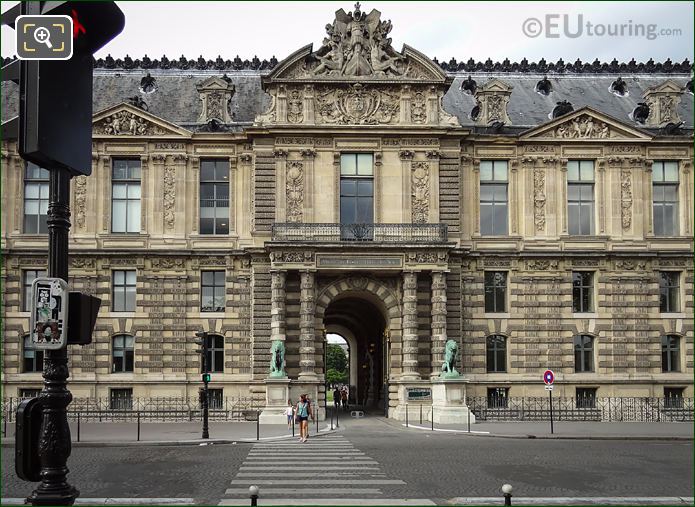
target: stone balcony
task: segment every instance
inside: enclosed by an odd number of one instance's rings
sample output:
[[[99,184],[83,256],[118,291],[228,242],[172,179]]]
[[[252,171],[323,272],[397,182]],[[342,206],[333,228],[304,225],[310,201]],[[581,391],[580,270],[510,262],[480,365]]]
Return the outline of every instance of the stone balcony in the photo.
[[[447,243],[447,225],[439,223],[405,224],[382,223],[378,224],[303,223],[274,223],[272,227],[272,241],[280,242],[323,243],[364,243],[385,244],[414,243],[439,244]]]

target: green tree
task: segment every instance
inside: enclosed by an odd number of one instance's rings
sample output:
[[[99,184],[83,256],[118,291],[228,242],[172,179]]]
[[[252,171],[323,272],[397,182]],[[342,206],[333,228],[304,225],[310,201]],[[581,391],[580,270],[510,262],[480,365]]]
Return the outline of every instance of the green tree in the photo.
[[[346,372],[339,372],[331,368],[327,370],[326,377],[326,381],[329,385],[338,384],[343,384],[348,382],[348,376]],[[332,392],[331,394],[331,400],[332,398]]]
[[[344,350],[339,345],[333,344],[328,344],[326,357],[327,365],[326,363],[327,374],[332,369],[339,373],[347,373],[347,356]]]

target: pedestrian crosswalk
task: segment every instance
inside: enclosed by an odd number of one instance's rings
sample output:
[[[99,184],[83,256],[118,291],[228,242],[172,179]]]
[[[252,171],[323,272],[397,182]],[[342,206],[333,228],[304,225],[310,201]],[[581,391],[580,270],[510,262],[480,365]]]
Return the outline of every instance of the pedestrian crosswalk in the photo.
[[[306,442],[288,441],[263,442],[255,444],[237,472],[219,505],[249,505],[249,486],[254,485],[260,489],[258,505],[329,505],[333,506],[380,505],[435,505],[432,501],[420,499],[387,498],[382,489],[407,485],[404,481],[387,475],[382,470],[378,462],[353,445],[345,436],[332,434],[310,439]]]

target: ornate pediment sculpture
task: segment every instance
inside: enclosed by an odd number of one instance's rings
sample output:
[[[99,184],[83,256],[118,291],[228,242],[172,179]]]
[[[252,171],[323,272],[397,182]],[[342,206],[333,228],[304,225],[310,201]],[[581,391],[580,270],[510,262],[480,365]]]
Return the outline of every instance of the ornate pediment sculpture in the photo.
[[[150,113],[139,109],[128,103],[122,103],[93,115],[93,136],[128,136],[132,137],[145,136],[190,137],[191,133],[187,130],[177,126]]]

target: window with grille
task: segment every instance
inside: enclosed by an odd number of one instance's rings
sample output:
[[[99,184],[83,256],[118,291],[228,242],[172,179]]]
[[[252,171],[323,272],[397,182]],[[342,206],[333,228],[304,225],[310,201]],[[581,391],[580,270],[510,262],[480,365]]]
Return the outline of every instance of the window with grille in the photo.
[[[678,189],[679,184],[678,161],[655,161],[652,167],[653,229],[655,236],[674,236],[678,235]]]
[[[116,270],[112,272],[112,307],[114,312],[134,312],[136,308],[136,270]]]
[[[572,272],[573,286],[573,313],[587,313],[593,311],[593,272]]]
[[[370,239],[374,235],[371,230],[355,227],[355,224],[374,224],[374,193],[373,170],[373,153],[342,153],[341,158],[340,195],[340,210],[341,238],[345,240],[354,239]]]
[[[211,410],[219,410],[224,408],[223,395],[223,389],[208,389],[208,408]],[[201,403],[201,409],[202,407],[202,401]]]
[[[508,161],[495,160],[497,161],[480,161],[480,231],[483,236],[508,235]]]
[[[112,233],[139,233],[141,229],[141,165],[140,160],[132,159],[114,159],[112,169]]]
[[[44,354],[43,350],[37,350],[32,342],[30,334],[23,337],[23,372],[27,373],[32,372],[43,372],[43,364]]]
[[[228,160],[220,160],[209,159],[201,160],[200,177],[200,234],[211,235],[224,235],[229,234],[230,225],[230,204],[229,193],[230,169]]]
[[[118,335],[113,337],[112,356],[112,372],[114,373],[133,372],[134,360],[134,337],[130,335]]]
[[[508,396],[509,388],[505,387],[497,387],[493,388],[487,388],[487,404],[488,408],[508,408]]]
[[[576,390],[576,405],[578,409],[585,408],[596,408],[596,398],[597,388],[581,388],[577,387]]]
[[[39,396],[42,390],[39,388],[25,388],[19,390],[19,397],[24,399],[31,398],[35,398]]]
[[[587,335],[579,335],[574,337],[575,372],[580,373],[593,371],[593,363],[594,337]]]
[[[484,276],[485,308],[485,313],[504,313],[506,310],[506,281],[507,273],[499,271],[485,271]]]
[[[594,234],[594,161],[588,160],[570,160],[567,164],[567,179],[568,233],[571,235],[590,235]]]
[[[224,372],[224,337],[219,335],[207,334],[208,346],[208,351],[206,360],[207,362],[207,368],[208,372]],[[201,367],[201,373],[205,373],[202,369],[202,364]]]
[[[109,406],[111,410],[132,410],[133,404],[133,392],[132,388],[111,388],[109,395]]]
[[[221,270],[219,271],[201,271],[201,312],[225,312],[225,271]]]
[[[23,232],[27,234],[48,234],[47,221],[47,215],[49,199],[49,171],[28,161],[25,171],[24,190],[24,215]]]
[[[37,278],[46,277],[47,273],[46,270],[23,270],[22,275],[22,283],[23,289],[22,294],[23,298],[22,303],[22,310],[28,313],[31,309],[31,290],[33,281]]]
[[[680,337],[675,335],[667,335],[661,337],[662,347],[662,372],[679,372]]]
[[[683,408],[684,406],[683,393],[684,395],[684,387],[664,387],[664,408]]]
[[[491,373],[502,372],[506,372],[506,338],[501,335],[494,335],[487,337],[487,372]]]
[[[663,313],[672,313],[680,311],[679,296],[679,285],[680,273],[671,271],[663,271],[659,273],[660,297],[660,311]]]

